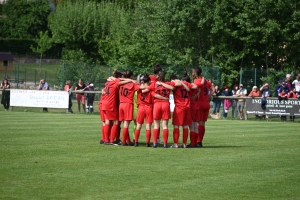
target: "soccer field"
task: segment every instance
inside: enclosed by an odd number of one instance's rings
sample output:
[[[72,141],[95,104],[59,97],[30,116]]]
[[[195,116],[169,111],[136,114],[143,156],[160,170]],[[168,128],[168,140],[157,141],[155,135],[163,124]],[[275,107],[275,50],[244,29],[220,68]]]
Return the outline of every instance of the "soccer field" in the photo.
[[[141,130],[140,147],[107,146],[98,144],[101,136],[101,125],[98,115],[29,112],[7,111],[0,111],[1,120],[0,125],[0,162],[0,199],[7,199],[215,199],[300,199],[300,142],[299,123],[281,122],[226,120],[208,120],[206,128],[206,133],[203,144],[204,148],[183,149],[145,148],[144,143],[144,131]],[[169,144],[172,144],[172,129],[170,125]]]

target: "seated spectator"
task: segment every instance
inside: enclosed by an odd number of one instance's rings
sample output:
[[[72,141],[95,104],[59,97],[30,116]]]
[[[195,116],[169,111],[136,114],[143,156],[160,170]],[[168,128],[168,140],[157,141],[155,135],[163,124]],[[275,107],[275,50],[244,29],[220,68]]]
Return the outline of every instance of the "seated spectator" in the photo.
[[[260,97],[260,91],[259,91],[257,86],[253,86],[252,90],[248,96],[251,97]]]

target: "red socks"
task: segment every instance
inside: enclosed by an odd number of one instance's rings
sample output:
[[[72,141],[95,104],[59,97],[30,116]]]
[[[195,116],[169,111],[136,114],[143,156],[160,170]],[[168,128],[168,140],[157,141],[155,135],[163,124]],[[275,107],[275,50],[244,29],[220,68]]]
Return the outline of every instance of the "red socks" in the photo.
[[[205,130],[205,126],[198,126],[199,135],[198,138],[197,142],[202,142],[203,138],[204,138]]]
[[[156,144],[157,143],[157,139],[159,134],[159,129],[154,129],[153,132],[153,144]]]
[[[169,132],[168,129],[163,129],[163,135],[164,145],[167,145],[168,141],[168,136]]]
[[[127,135],[129,136],[128,132],[128,128],[123,128],[122,137],[122,142],[124,145],[125,143],[126,145]]]
[[[111,129],[110,138],[110,143],[113,143],[116,135],[118,131],[118,125],[116,124],[114,124]]]
[[[186,128],[184,128],[183,131],[183,144],[185,144],[186,145],[188,137],[188,132],[190,131]],[[176,141],[178,142],[178,140]],[[178,144],[179,143],[177,143],[177,144]]]
[[[173,133],[173,138],[174,144],[177,144],[178,146],[179,135],[180,133],[179,128],[174,128]]]
[[[146,130],[146,143],[150,143],[151,135],[151,130]]]
[[[110,132],[110,128],[109,124],[106,124],[104,127],[104,142],[108,143],[109,141]]]
[[[137,144],[140,134],[140,130],[136,129],[135,132],[135,141]]]

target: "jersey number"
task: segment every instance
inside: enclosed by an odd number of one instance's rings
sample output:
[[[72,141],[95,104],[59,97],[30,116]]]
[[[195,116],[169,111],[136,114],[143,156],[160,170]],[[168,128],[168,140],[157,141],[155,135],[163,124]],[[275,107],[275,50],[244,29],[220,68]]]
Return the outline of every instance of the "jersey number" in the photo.
[[[168,96],[167,95],[167,92],[164,88],[163,90],[157,90],[157,92],[158,94],[163,96],[164,97]],[[162,91],[162,94],[161,92]]]
[[[121,91],[121,95],[126,97],[128,94],[128,89],[127,88],[123,88],[122,86]]]
[[[184,98],[188,98],[188,91],[184,89],[182,89],[180,90],[181,94],[181,97]]]

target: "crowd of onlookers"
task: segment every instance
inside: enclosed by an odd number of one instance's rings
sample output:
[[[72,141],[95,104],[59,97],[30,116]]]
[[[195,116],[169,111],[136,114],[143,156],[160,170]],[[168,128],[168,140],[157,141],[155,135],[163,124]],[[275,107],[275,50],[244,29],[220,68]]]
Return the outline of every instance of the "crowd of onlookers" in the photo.
[[[265,82],[259,89],[257,86],[253,86],[249,94],[248,93],[246,88],[244,88],[243,84],[236,85],[235,84],[231,90],[225,85],[222,89],[217,85],[215,85],[215,92],[213,93],[213,97],[227,96],[231,96],[242,97],[237,99],[229,99],[213,98],[213,107],[211,117],[216,119],[223,118],[227,118],[229,109],[231,106],[231,114],[232,118],[238,118],[243,119],[244,115],[243,111],[245,104],[245,96],[252,97],[261,97],[266,103],[266,98],[271,97],[276,97],[280,100],[284,100],[290,98],[296,98],[300,99],[300,73],[293,81],[291,74],[287,74],[286,77],[278,81],[278,83],[272,92],[270,88],[269,83]],[[286,120],[286,116],[281,116],[281,120]],[[220,114],[221,107],[223,105],[222,114]],[[294,117],[295,116],[291,117],[291,121],[294,121]],[[267,118],[269,116],[263,116]]]

